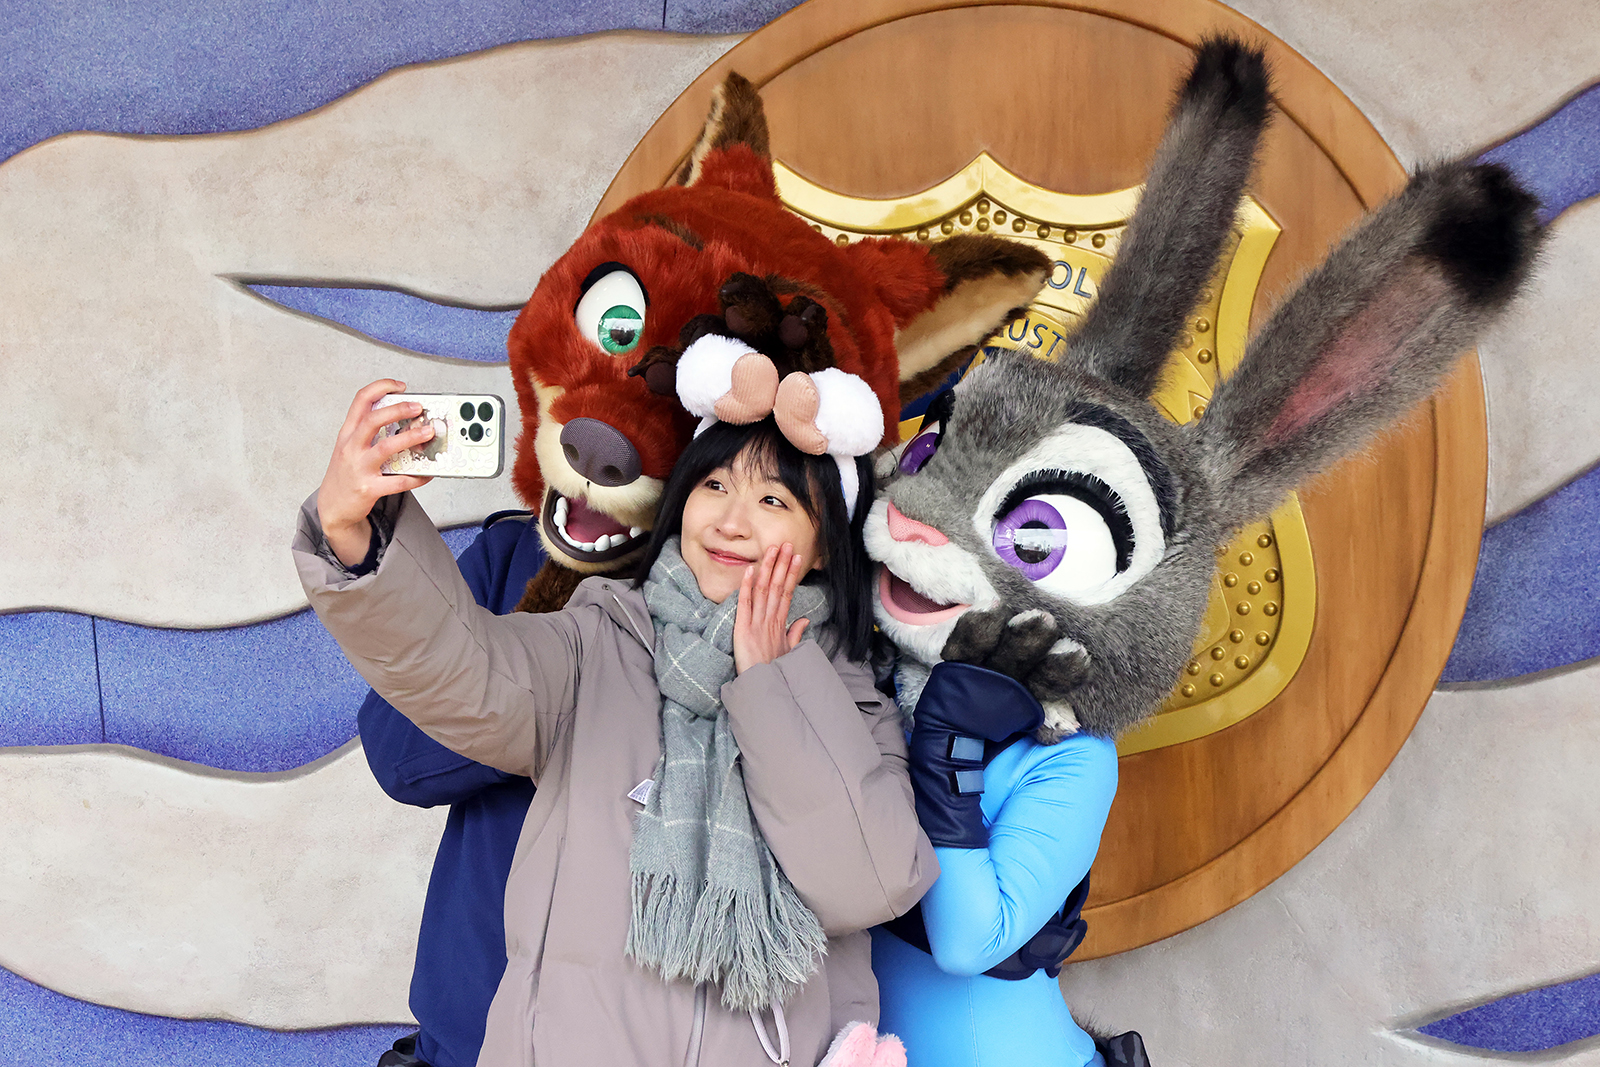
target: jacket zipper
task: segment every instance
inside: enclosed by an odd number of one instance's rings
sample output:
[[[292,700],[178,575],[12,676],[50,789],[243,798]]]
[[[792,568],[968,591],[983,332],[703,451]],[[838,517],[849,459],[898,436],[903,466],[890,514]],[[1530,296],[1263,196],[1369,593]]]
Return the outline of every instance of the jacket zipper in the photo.
[[[648,637],[644,636],[638,625],[636,620],[631,611],[622,601],[619,596],[613,594],[613,600],[628,619],[634,634],[649,652],[654,657],[654,642]]]

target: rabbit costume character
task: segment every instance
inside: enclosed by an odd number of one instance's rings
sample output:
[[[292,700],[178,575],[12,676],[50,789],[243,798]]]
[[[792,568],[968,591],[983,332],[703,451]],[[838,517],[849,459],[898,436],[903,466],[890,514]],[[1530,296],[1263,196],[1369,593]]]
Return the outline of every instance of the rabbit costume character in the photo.
[[[1075,1024],[1052,977],[1084,931],[1076,914],[1116,786],[1115,737],[1151,713],[1173,687],[1199,629],[1220,545],[1322,469],[1357,448],[1423,398],[1523,284],[1541,239],[1533,200],[1499,167],[1448,163],[1421,170],[1397,198],[1371,215],[1276,312],[1194,424],[1167,421],[1149,399],[1226,239],[1268,115],[1268,81],[1262,54],[1233,40],[1205,41],[1180,92],[1139,206],[1095,303],[1058,363],[1007,351],[980,365],[932,410],[870,513],[865,539],[880,567],[878,622],[900,651],[896,679],[902,706],[914,709],[910,756],[919,817],[937,852],[942,873],[912,918],[873,932],[884,1029],[900,1035],[916,1067],[1025,1067],[1144,1062],[1138,1035],[1096,1040]]]

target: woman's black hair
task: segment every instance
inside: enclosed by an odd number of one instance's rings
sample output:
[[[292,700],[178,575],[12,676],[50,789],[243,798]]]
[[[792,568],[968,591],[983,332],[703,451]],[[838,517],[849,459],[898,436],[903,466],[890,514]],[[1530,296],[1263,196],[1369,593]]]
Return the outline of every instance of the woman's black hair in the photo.
[[[782,483],[796,498],[817,527],[821,569],[807,576],[806,583],[823,586],[830,594],[832,609],[831,627],[849,658],[859,661],[867,659],[873,630],[872,565],[864,549],[862,529],[873,498],[873,470],[867,456],[855,460],[860,488],[853,518],[846,512],[838,465],[832,457],[805,454],[788,441],[770,418],[744,426],[717,421],[697,436],[682,453],[668,479],[659,502],[656,523],[634,579],[642,584],[669,538],[681,534],[683,509],[690,493],[715,469],[733,466],[742,453],[749,452],[741,463]]]

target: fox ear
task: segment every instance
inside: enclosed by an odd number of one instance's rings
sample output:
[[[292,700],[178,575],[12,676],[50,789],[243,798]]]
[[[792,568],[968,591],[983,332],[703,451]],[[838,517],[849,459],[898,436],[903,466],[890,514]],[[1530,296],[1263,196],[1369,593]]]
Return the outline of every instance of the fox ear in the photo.
[[[897,312],[896,348],[898,355],[903,404],[934,388],[969,357],[973,349],[1022,312],[1043,288],[1051,270],[1051,258],[1031,246],[990,235],[954,235],[926,246],[927,256],[942,275],[942,291],[931,304],[903,317]],[[885,292],[885,302],[896,307]]]
[[[1268,119],[1269,77],[1262,51],[1222,35],[1202,41],[1189,74],[1180,88],[1137,207],[1127,226],[1117,256],[1101,282],[1099,295],[1073,336],[1065,362],[1144,398],[1152,393],[1228,237]]]
[[[1531,271],[1544,233],[1536,219],[1537,201],[1501,166],[1451,162],[1418,172],[1400,195],[1368,217],[1284,303],[1250,345],[1236,372],[1221,382],[1193,433],[1218,487],[1223,521],[1236,526],[1268,513],[1287,492],[1366,442],[1430,393],[1458,357],[1517,292]]]
[[[761,98],[753,83],[735,72],[730,72],[722,83],[714,89],[709,113],[701,135],[668,184],[684,186],[708,183],[776,197],[776,191],[771,169],[769,134]]]

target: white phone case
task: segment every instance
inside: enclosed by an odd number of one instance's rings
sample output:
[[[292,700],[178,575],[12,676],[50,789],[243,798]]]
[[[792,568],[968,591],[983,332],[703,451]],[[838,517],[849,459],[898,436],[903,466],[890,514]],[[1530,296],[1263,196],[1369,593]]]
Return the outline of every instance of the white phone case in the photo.
[[[382,467],[384,474],[407,474],[430,477],[487,478],[498,476],[503,468],[504,405],[500,397],[492,395],[431,394],[389,394],[376,403],[374,409],[408,401],[421,403],[424,410],[420,416],[384,426],[379,437],[390,436],[425,421],[434,422],[435,437],[421,446],[405,450],[392,457]]]

